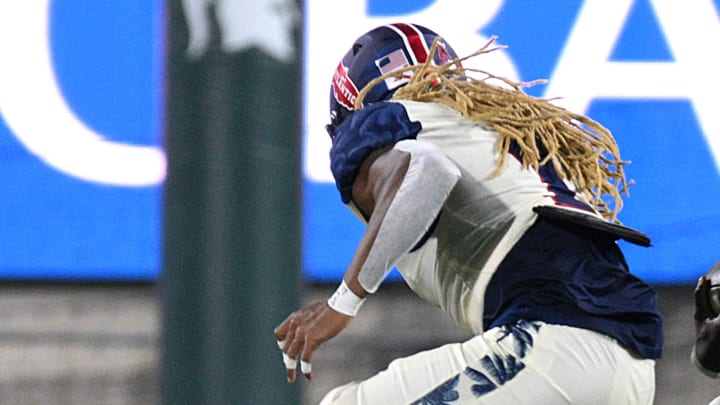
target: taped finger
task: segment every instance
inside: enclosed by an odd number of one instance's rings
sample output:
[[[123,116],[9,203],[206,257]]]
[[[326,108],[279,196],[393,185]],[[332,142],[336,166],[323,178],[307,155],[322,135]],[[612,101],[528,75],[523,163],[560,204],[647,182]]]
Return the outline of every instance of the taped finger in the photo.
[[[284,349],[286,340],[281,340],[283,341],[277,340],[277,344],[280,350],[282,350]]]
[[[301,368],[301,372],[304,374],[310,374],[312,371],[312,364],[309,362],[308,362],[301,360],[300,364]]]
[[[297,365],[297,359],[293,359],[289,357],[286,353],[283,353],[283,361],[285,365],[287,370],[292,370],[296,369]]]

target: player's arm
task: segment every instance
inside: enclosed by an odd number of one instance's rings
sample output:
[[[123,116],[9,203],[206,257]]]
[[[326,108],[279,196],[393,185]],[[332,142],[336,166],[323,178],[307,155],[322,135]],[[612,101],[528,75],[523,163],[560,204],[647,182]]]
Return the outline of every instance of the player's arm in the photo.
[[[434,145],[421,141],[409,140],[400,142],[391,149],[377,152],[366,159],[353,186],[353,201],[362,213],[369,218],[366,229],[346,272],[343,281],[356,296],[363,298],[369,293],[375,292],[387,274],[397,262],[421,240],[439,214],[444,203],[460,176],[460,169]]]
[[[412,249],[425,234],[439,213],[444,202],[460,176],[460,171],[438,148],[420,141],[401,141],[392,148],[371,153],[364,161],[354,182],[352,191],[354,202],[368,219],[367,226],[345,275],[342,284],[329,300],[315,302],[295,312],[276,328],[275,335],[282,349],[288,374],[288,381],[295,381],[297,359],[300,355],[301,370],[307,377],[311,377],[311,363],[313,354],[319,345],[340,333],[347,325],[360,307],[366,295],[376,290],[390,269],[396,264],[400,257]]]
[[[710,300],[709,301],[711,282],[709,277],[703,275],[700,279],[694,292],[695,304],[694,318],[696,329],[696,340],[692,350],[691,359],[698,369],[705,374],[714,378],[720,377],[720,316],[711,309]],[[713,269],[717,268],[720,269],[720,262]]]

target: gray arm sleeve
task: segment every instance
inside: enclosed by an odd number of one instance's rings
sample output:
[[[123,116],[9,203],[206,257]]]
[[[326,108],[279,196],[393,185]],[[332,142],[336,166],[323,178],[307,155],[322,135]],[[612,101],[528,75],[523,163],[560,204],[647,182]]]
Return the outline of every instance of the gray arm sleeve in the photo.
[[[407,172],[387,211],[376,238],[360,271],[358,280],[363,288],[370,293],[375,292],[389,271],[395,266],[402,256],[412,249],[426,233],[438,215],[445,201],[462,174],[460,170],[436,145],[416,140],[406,140],[397,143],[393,148],[411,154]]]

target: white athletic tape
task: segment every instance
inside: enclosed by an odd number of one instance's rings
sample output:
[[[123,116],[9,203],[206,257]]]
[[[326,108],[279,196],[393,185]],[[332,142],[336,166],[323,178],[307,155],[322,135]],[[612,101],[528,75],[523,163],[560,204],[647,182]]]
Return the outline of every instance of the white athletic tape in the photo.
[[[343,281],[327,302],[329,306],[336,311],[349,316],[355,316],[362,305],[365,299],[356,295],[353,291],[349,289],[344,280]]]
[[[283,361],[286,367],[286,369],[292,369],[292,370],[296,369],[297,365],[297,359],[292,359],[285,353],[283,353]]]
[[[280,350],[283,350],[285,345],[286,340],[281,340],[283,341],[277,341],[277,344]]]
[[[303,374],[307,374],[311,373],[312,369],[312,364],[301,360],[300,364],[301,366],[301,371]]]

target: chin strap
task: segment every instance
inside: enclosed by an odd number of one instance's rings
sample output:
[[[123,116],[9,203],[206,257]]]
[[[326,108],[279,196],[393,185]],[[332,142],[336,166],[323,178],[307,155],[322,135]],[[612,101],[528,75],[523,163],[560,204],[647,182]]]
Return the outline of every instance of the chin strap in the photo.
[[[432,144],[417,140],[405,140],[397,143],[393,148],[410,154],[410,162],[405,176],[387,211],[376,238],[360,271],[358,279],[362,287],[370,293],[375,292],[384,278],[401,257],[415,247],[423,238],[433,224],[448,196],[461,176],[461,170],[439,148]]]

